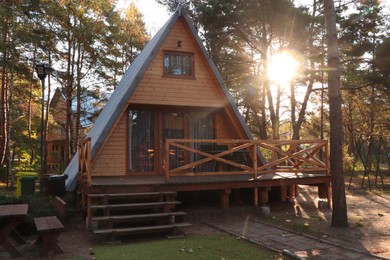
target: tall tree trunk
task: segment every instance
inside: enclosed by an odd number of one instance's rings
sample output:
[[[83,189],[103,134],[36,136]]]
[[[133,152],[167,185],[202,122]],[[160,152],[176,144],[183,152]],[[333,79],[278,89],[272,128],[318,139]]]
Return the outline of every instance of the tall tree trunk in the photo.
[[[340,62],[338,49],[338,45],[336,23],[336,18],[333,0],[325,0],[324,3],[325,18],[327,33],[327,39],[328,51],[327,56],[329,72],[328,73],[328,87],[330,118],[330,168],[332,183],[332,200],[333,206],[331,226],[334,227],[348,227],[347,208],[345,190],[345,184],[343,172],[342,152],[343,136],[342,111],[341,106],[342,102],[341,98],[340,81]]]
[[[293,140],[297,140],[299,139],[299,135],[298,138],[294,138],[294,137],[296,133],[296,114],[295,116],[296,110],[296,104],[295,91],[295,87],[293,82],[291,80],[290,85],[290,91],[291,109],[291,118],[292,134],[292,138]]]
[[[76,75],[76,89],[77,87],[76,93],[77,91],[76,98],[77,102],[76,103],[76,116],[74,134],[75,134],[74,143],[74,147],[77,147],[77,143],[79,139],[80,128],[81,114],[81,80],[82,76],[81,74],[83,58],[82,55],[82,45],[80,42],[78,45],[77,61],[76,68],[77,77]]]
[[[29,89],[27,113],[27,117],[28,135],[28,143],[30,147],[30,158],[29,165],[32,165],[34,160],[35,155],[34,151],[35,151],[33,144],[32,133],[32,112],[33,92],[33,88],[34,74],[34,70],[32,70],[29,85]],[[35,68],[36,50],[36,48],[34,49],[33,64],[32,68]]]
[[[12,167],[11,162],[12,164],[11,151],[11,143],[12,117],[11,112],[12,106],[12,102],[14,83],[14,70],[13,72],[14,57],[15,55],[13,50],[15,49],[13,45],[12,47],[12,52],[10,68],[10,76],[9,87],[9,91],[7,95],[8,99],[7,108],[7,140],[6,155],[7,167],[7,173],[9,177],[11,190],[15,189],[14,188],[14,176],[12,173]]]
[[[6,150],[7,145],[6,143],[7,139],[6,136],[6,124],[7,126],[6,117],[7,119],[6,112],[6,107],[7,77],[6,79],[7,73],[7,58],[8,54],[7,52],[7,48],[4,48],[2,55],[3,57],[2,64],[3,64],[1,73],[2,75],[1,79],[0,100],[0,165],[4,164],[5,160]],[[5,18],[3,21],[3,25],[2,40],[5,44],[7,42],[8,28],[8,20]]]
[[[267,123],[266,108],[265,104],[266,98],[266,91],[263,87],[261,95],[261,102],[260,100],[261,108],[261,124],[259,127],[260,131],[260,135],[261,139],[266,140],[268,139],[267,130]]]
[[[73,83],[72,56],[73,38],[69,28],[68,34],[67,45],[68,43],[67,50],[67,78],[65,88],[66,115],[65,132],[65,146],[64,157],[65,165],[67,165],[70,161],[72,153],[72,136],[71,132],[72,126],[72,87]]]
[[[14,17],[14,8],[12,8],[11,17],[10,33],[12,36],[10,40],[11,45],[10,48],[9,70],[10,74],[9,89],[7,96],[8,97],[7,108],[7,119],[6,117],[7,125],[7,146],[6,150],[7,164],[7,173],[9,177],[10,183],[10,188],[14,190],[14,176],[12,173],[11,142],[12,120],[12,113],[11,115],[12,106],[12,102],[14,86],[14,66],[16,61],[15,56],[16,44],[16,40],[13,36],[15,35],[15,29],[14,24],[16,17]]]
[[[50,105],[51,87],[51,74],[48,75],[47,94],[47,100],[45,110],[45,121],[43,133],[44,134],[43,143],[43,148],[44,146],[43,153],[43,173],[47,173],[47,169],[48,167],[47,163],[48,159],[48,152],[47,139],[49,120],[49,109]],[[48,53],[49,61],[49,66],[51,69],[52,65],[51,56],[51,52]]]

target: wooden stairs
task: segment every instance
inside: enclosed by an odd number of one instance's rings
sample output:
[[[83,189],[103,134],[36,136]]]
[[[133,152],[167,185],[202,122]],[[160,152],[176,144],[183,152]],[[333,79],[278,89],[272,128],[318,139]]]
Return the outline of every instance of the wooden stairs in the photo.
[[[175,200],[177,192],[144,192],[142,193],[100,193],[88,194],[88,198],[90,202],[91,220],[91,228],[94,234],[101,234],[110,235],[113,240],[118,236],[134,234],[158,232],[170,232],[173,236],[177,235],[178,228],[190,226],[191,224],[184,222],[184,217],[186,213],[181,211],[175,211],[175,206],[181,203]]]

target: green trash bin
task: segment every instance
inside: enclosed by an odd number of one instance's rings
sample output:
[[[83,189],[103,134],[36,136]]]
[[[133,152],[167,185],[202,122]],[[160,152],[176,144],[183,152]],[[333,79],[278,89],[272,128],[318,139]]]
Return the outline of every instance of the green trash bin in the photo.
[[[36,172],[19,172],[15,174],[16,180],[16,196],[19,197],[22,195],[22,185],[21,181],[20,181],[22,177],[28,177],[28,176],[37,178],[38,177],[38,173]]]
[[[35,181],[37,178],[38,177],[30,176],[25,176],[20,178],[21,186],[21,195],[24,196],[31,195],[35,195]]]
[[[65,181],[68,177],[67,175],[52,175],[48,178],[47,182],[46,191],[45,195],[57,196],[63,196],[66,194]]]

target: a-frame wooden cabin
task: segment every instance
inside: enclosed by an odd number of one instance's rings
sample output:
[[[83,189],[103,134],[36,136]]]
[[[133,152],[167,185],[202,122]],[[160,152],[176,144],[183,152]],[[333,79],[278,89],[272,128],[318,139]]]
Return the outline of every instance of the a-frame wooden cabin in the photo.
[[[77,185],[82,191],[83,206],[88,214],[88,224],[97,233],[131,233],[135,229],[115,230],[115,217],[111,217],[110,211],[116,207],[122,209],[131,209],[135,207],[154,207],[148,199],[143,200],[139,197],[157,196],[159,201],[168,200],[163,207],[165,213],[172,210],[176,202],[170,200],[172,194],[183,191],[216,190],[220,191],[221,207],[228,207],[230,193],[242,189],[253,189],[253,204],[268,203],[268,193],[273,186],[280,186],[282,200],[297,195],[297,184],[318,185],[320,197],[329,199],[329,180],[328,163],[326,157],[319,159],[318,153],[327,154],[327,141],[301,141],[290,142],[259,140],[254,140],[233,101],[221,77],[203,45],[190,19],[184,11],[179,7],[131,65],[125,74],[92,128],[65,172],[69,177],[66,182],[67,190],[73,191]],[[128,200],[118,206],[108,205],[110,199]],[[160,229],[175,227],[175,223],[170,222],[163,226],[157,225]],[[137,198],[136,206],[127,201],[133,198]],[[108,227],[101,228],[101,222],[109,222]],[[263,157],[261,151],[266,151],[268,158]],[[149,230],[137,227],[136,231]]]

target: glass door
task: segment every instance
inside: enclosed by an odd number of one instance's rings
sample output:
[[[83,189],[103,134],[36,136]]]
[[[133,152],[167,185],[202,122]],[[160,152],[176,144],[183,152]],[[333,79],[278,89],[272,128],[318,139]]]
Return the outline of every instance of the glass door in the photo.
[[[164,112],[163,115],[162,139],[164,144],[166,139],[181,139],[186,138],[185,133],[185,128],[186,114],[179,112]],[[175,147],[171,147],[169,151],[169,160],[170,168],[176,168],[184,165],[185,161],[185,156],[183,150]],[[165,154],[163,154],[163,158],[165,158]]]
[[[128,138],[129,142],[128,159],[129,157],[128,166],[130,172],[154,172],[154,160],[155,156],[154,143],[154,130],[153,125],[154,119],[153,112],[144,110],[130,110],[128,116],[129,121],[128,130]]]

